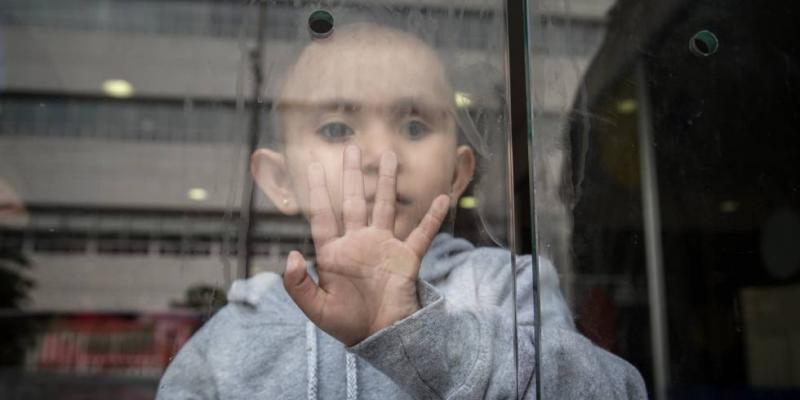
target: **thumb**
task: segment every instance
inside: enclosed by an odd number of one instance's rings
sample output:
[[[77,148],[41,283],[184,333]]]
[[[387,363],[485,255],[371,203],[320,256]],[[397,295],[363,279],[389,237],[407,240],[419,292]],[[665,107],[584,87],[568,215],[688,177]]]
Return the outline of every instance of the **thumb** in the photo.
[[[283,278],[284,286],[292,299],[296,304],[312,322],[318,323],[319,321],[327,293],[316,284],[311,278],[307,271],[306,262],[302,255],[296,251],[291,251],[288,257],[286,270]]]

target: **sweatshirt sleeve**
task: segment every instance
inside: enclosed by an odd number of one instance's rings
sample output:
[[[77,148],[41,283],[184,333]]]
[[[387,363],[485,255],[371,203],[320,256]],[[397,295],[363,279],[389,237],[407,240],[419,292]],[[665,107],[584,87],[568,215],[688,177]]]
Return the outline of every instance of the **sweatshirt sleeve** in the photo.
[[[533,320],[515,322],[507,308],[494,306],[467,307],[450,303],[434,286],[420,280],[417,287],[421,310],[375,334],[349,349],[388,376],[416,399],[490,399],[535,398],[535,335]],[[548,288],[547,278],[542,283],[543,318],[541,383],[543,398],[548,399],[574,398],[607,399],[646,399],[646,393],[642,379],[636,370],[625,361],[599,348],[575,331],[569,315],[559,315],[554,310],[569,313],[565,304],[543,304],[563,300],[558,292],[556,279],[556,289]],[[516,359],[513,348],[515,328],[518,333],[518,353]]]
[[[418,294],[422,308],[413,315],[373,335],[349,349],[384,373],[416,399],[489,399],[514,398],[515,378],[512,325],[500,322],[498,313],[481,314],[480,310],[452,309],[434,287],[423,281],[418,281]]]
[[[638,371],[626,361],[596,346],[578,332],[556,327],[550,328],[544,327],[541,332],[542,350],[541,392],[544,399],[648,399],[644,382]]]
[[[204,325],[181,349],[168,367],[159,384],[156,399],[170,400],[189,399],[197,400],[202,399],[217,399],[217,394],[215,380],[211,371],[211,365],[207,360],[207,353],[211,321]]]

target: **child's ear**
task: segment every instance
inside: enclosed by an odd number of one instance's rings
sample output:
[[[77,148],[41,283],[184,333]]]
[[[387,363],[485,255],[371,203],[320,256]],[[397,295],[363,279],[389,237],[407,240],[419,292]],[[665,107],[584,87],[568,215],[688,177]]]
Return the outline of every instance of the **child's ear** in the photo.
[[[469,146],[465,145],[460,145],[456,151],[456,162],[455,169],[451,186],[451,191],[450,195],[451,201],[451,207],[457,204],[458,200],[474,177],[475,167],[476,162],[473,149]]]
[[[280,153],[269,149],[264,148],[256,150],[252,155],[250,167],[253,178],[259,187],[265,194],[273,202],[280,212],[287,215],[296,215],[299,211],[299,206],[291,184],[291,180],[287,167],[285,156]]]

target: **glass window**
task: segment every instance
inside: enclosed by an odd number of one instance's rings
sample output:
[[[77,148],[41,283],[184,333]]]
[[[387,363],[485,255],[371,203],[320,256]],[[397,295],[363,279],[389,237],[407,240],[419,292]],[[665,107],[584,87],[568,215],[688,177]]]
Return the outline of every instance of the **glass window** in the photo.
[[[557,0],[530,3],[534,184],[538,255],[554,259],[579,331],[599,346],[627,360],[641,372],[651,398],[792,398],[798,396],[800,384],[796,342],[800,328],[792,310],[798,303],[797,288],[800,266],[797,244],[800,175],[793,166],[800,145],[797,140],[798,72],[797,5],[791,2],[758,3],[727,1],[602,1]],[[547,349],[559,341],[548,337],[543,324],[543,371],[547,371]],[[558,385],[542,376],[543,392]]]
[[[729,132],[757,131],[759,116],[780,110],[769,122],[792,119],[793,52],[750,7],[725,12],[747,29],[734,34],[710,6],[643,7],[626,1],[551,0],[532,3],[477,0],[290,2],[279,0],[65,0],[57,2],[8,0],[0,6],[0,308],[0,392],[7,398],[488,398],[640,398],[663,395],[665,388],[692,395],[706,384],[791,385],[791,378],[762,368],[778,348],[787,355],[794,323],[776,319],[769,309],[791,303],[793,212],[791,123],[777,122],[751,148],[761,153],[785,143],[767,166],[746,157],[746,140]],[[763,54],[775,69],[766,77],[745,79],[759,69],[742,61]],[[740,178],[767,192],[779,186],[773,198],[747,197],[736,184]],[[756,265],[755,237],[768,272],[748,272],[737,256]],[[693,324],[684,339],[675,323],[685,314]],[[723,118],[721,101],[735,116]],[[779,365],[793,367],[788,355]]]

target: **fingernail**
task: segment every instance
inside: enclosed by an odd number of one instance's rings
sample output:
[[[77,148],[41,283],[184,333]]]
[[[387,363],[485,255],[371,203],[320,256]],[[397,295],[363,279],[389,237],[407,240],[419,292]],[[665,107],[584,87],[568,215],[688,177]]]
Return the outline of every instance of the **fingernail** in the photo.
[[[294,250],[289,253],[288,258],[288,268],[293,268],[299,266],[301,263],[301,258],[300,253]]]
[[[359,156],[360,154],[360,149],[355,145],[348,145],[346,149],[346,155],[351,158],[355,158]]]
[[[440,209],[445,210],[449,208],[450,198],[448,195],[440,195],[437,199],[438,204],[437,205]]]
[[[397,163],[397,158],[396,154],[392,151],[386,151],[382,156],[382,162],[386,168],[387,167],[394,169],[396,167]]]

